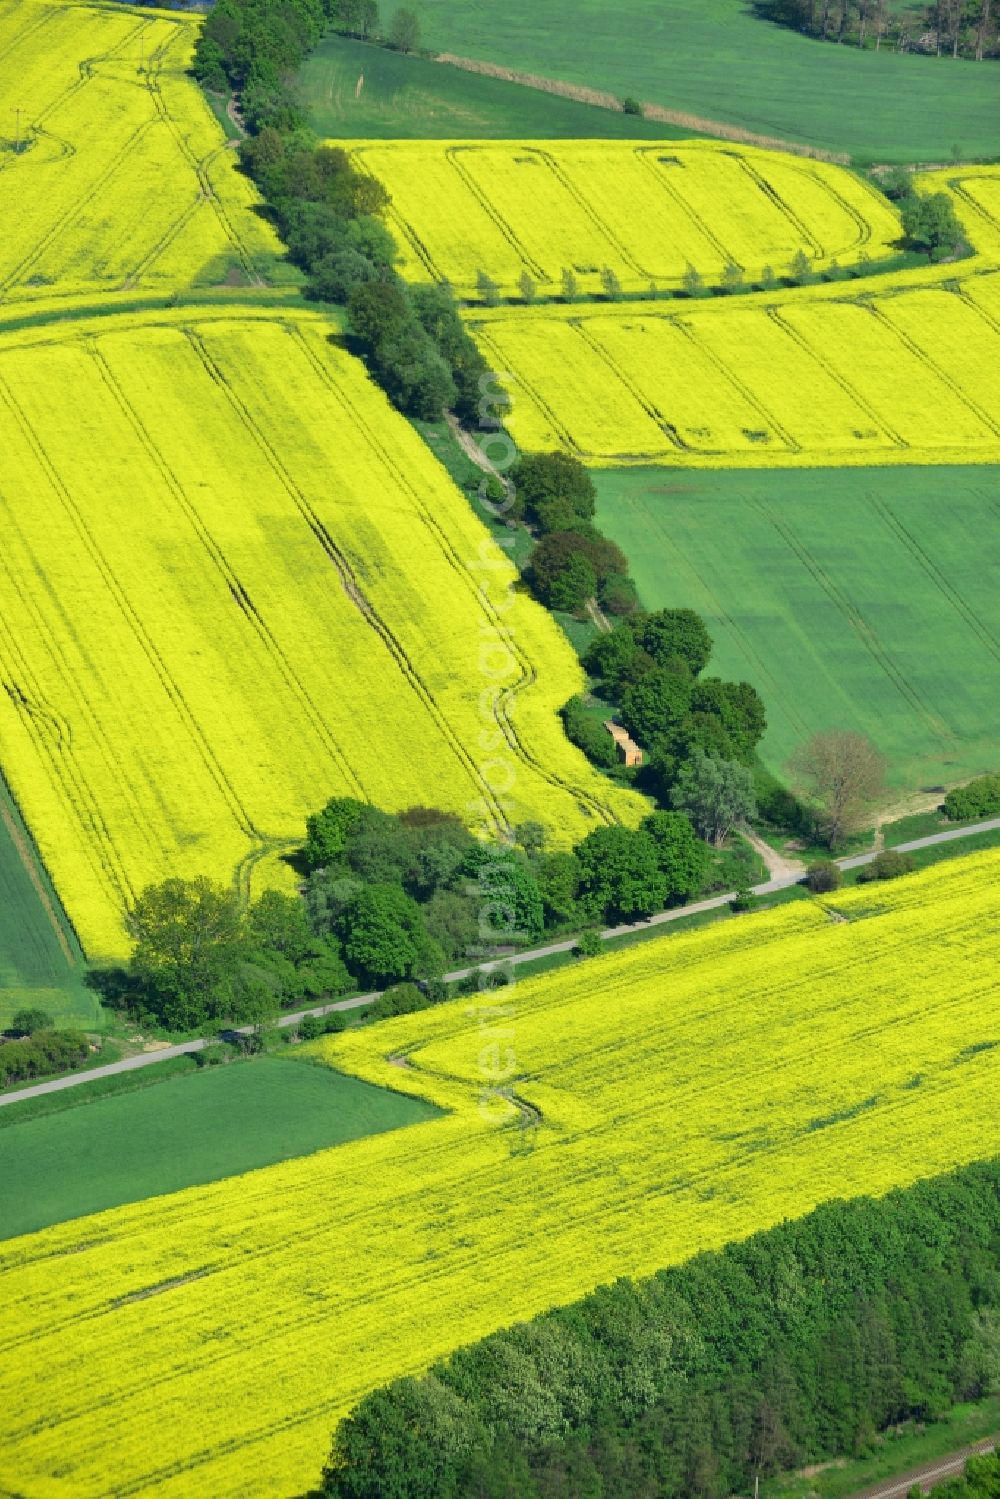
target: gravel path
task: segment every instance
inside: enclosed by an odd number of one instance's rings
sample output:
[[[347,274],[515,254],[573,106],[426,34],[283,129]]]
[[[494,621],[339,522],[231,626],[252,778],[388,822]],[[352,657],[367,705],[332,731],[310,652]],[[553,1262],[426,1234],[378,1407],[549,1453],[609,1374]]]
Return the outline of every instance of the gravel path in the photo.
[[[218,1040],[217,1034],[129,1057],[104,1066],[77,1072],[0,1095],[0,1107],[116,1074],[139,1069],[177,1056],[200,1051]],[[659,927],[701,913],[723,908],[729,904],[735,892],[729,892],[658,913],[647,919],[605,930],[600,936],[605,940]],[[909,852],[1000,829],[1000,816],[965,828],[947,830],[893,846],[902,852]],[[367,1006],[380,996],[377,991],[279,1017],[276,1023],[281,1028],[297,1026],[306,1016],[320,1016]],[[481,965],[482,971],[526,963],[572,951],[577,944],[578,937],[572,937]],[[792,886],[801,878],[801,869],[792,869],[752,888],[754,895],[764,896]],[[837,861],[844,870],[859,867],[874,859],[874,853],[869,852]],[[445,981],[456,981],[477,971],[475,967],[465,967],[444,975]],[[242,1027],[242,1033],[250,1033],[254,1027]]]

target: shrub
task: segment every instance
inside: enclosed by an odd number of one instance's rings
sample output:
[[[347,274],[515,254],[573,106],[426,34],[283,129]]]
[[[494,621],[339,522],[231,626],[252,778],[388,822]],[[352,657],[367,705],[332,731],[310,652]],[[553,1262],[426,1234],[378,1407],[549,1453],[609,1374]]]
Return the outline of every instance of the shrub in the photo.
[[[567,738],[583,752],[592,763],[602,768],[609,769],[617,765],[618,757],[614,742],[605,727],[587,712],[584,700],[581,696],[575,696],[560,710]]]
[[[828,893],[837,890],[843,884],[843,873],[840,867],[834,861],[822,859],[810,864],[806,872],[805,883],[809,890],[816,894]]]
[[[965,785],[948,792],[943,801],[943,813],[949,820],[960,821],[1000,814],[1000,774],[988,774],[975,779]]]
[[[343,1032],[350,1023],[347,1015],[343,1012],[336,1011],[328,1014],[323,1018],[323,1028],[325,1034],[333,1034]]]
[[[222,1043],[211,1043],[193,1054],[198,1067],[208,1067],[222,1065],[229,1061],[231,1053],[229,1048]]]
[[[316,1015],[305,1015],[298,1027],[299,1040],[306,1041],[316,1040],[325,1033],[324,1017]]]
[[[915,867],[915,862],[912,856],[895,850],[885,850],[877,855],[872,862],[861,868],[857,879],[863,883],[893,879],[911,872]]]
[[[598,931],[594,930],[587,930],[581,934],[573,950],[575,955],[582,958],[593,957],[604,951],[604,943]]]
[[[421,990],[413,983],[405,982],[390,987],[370,1006],[369,1013],[374,1019],[383,1019],[417,1012],[425,1008],[428,1002]]]
[[[72,1070],[82,1065],[89,1058],[89,1043],[86,1036],[75,1031],[39,1030],[29,1038],[8,1042],[0,1047],[0,1086],[27,1079]]]
[[[645,115],[642,103],[632,96],[627,96],[622,99],[621,104],[622,112],[627,115],[641,118]]]
[[[22,1036],[30,1036],[38,1031],[50,1028],[51,1024],[51,1017],[45,1010],[38,1008],[24,1008],[16,1011],[13,1017],[10,1029]]]
[[[729,903],[731,911],[735,914],[745,913],[750,911],[754,908],[756,899],[750,886],[745,884],[738,889]]]

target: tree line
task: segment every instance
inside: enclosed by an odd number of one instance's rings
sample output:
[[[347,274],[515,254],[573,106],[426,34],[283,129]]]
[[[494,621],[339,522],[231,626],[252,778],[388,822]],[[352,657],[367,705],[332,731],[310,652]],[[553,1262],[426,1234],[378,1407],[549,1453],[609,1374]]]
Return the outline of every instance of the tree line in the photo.
[[[711,854],[682,812],[653,811],[637,829],[602,826],[571,850],[549,850],[540,824],[522,822],[506,840],[477,840],[454,815],[418,806],[396,815],[350,798],[336,797],[308,820],[307,835],[297,862],[301,894],[266,891],[245,909],[237,892],[204,879],[164,881],[145,890],[126,915],[134,947],[128,967],[96,976],[106,1003],[126,1011],[138,1022],[187,1032],[213,1024],[261,1024],[285,1010],[339,994],[409,985],[376,1015],[449,998],[443,973],[533,945],[550,935],[642,917],[700,894],[713,877]]]
[[[623,1278],[568,1306],[495,1334],[438,1361],[424,1377],[398,1379],[366,1396],[336,1430],[320,1493],[328,1499],[599,1499],[623,1494],[671,1499],[714,1499],[753,1491],[755,1479],[789,1468],[863,1452],[889,1426],[910,1420],[933,1421],[958,1400],[981,1397],[1000,1389],[1000,1163],[995,1159],[874,1199],[830,1202],[808,1215],[640,1281]],[[996,1493],[979,1485],[958,1493]]]
[[[231,89],[238,94],[248,135],[239,145],[240,163],[259,188],[292,262],[306,274],[305,296],[345,306],[356,351],[396,406],[407,415],[436,420],[449,408],[468,419],[476,415],[488,366],[465,329],[447,286],[408,288],[394,269],[398,251],[382,217],[390,199],[379,182],[354,168],[345,150],[318,142],[294,93],[294,73],[330,24],[363,25],[367,11],[346,9],[335,0],[217,0],[196,43],[193,71],[206,87]]]
[[[885,43],[899,50],[972,58],[978,61],[1000,55],[997,8],[993,0],[938,0],[900,12],[884,0],[754,0],[754,9],[761,17],[823,40],[878,49]]]

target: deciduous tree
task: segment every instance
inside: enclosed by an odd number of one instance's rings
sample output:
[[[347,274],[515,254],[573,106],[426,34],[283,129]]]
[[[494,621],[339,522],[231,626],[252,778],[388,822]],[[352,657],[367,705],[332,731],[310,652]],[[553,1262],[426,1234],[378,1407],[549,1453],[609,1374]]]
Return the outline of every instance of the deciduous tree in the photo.
[[[751,819],[756,812],[752,772],[739,762],[717,758],[695,747],[690,759],[678,770],[671,794],[672,806],[687,815],[700,835],[717,847],[722,846],[734,827]]]
[[[885,761],[871,740],[862,734],[846,730],[828,730],[815,735],[795,753],[789,766],[794,782],[810,799],[818,812],[827,842],[832,849],[868,814],[883,790],[885,782]]]

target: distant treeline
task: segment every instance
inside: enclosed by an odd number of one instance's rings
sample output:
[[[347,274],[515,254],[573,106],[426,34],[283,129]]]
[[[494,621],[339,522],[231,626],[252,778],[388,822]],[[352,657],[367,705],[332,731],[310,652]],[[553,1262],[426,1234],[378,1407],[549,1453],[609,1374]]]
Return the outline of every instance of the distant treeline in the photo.
[[[996,0],[938,0],[902,11],[892,8],[886,0],[754,0],[754,10],[763,18],[825,40],[878,48],[885,44],[899,50],[980,59],[1000,55]]]
[[[331,1499],[609,1499],[613,1496],[708,1499],[752,1491],[755,1476],[864,1450],[878,1432],[900,1421],[935,1419],[958,1399],[978,1398],[1000,1387],[1000,1161],[993,1159],[876,1199],[829,1203],[806,1216],[638,1282],[622,1279],[577,1302],[463,1348],[419,1378],[402,1378],[367,1396],[337,1430],[320,1492]]]

